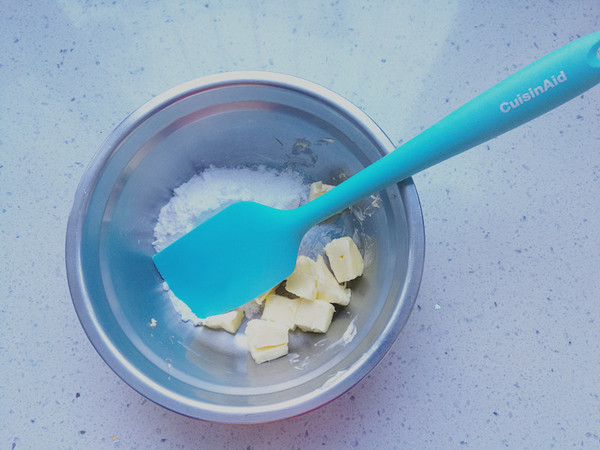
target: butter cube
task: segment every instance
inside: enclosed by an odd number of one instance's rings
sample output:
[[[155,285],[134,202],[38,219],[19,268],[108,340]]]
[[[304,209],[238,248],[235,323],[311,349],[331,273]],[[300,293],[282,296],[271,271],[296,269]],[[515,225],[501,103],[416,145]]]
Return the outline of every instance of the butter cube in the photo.
[[[259,348],[275,346],[286,344],[288,343],[288,328],[280,324],[270,321],[259,319],[254,319],[247,322],[246,333],[248,340],[248,344],[253,347]]]
[[[338,304],[344,306],[349,304],[351,294],[351,290],[346,288],[338,283],[336,279],[327,266],[322,256],[319,255],[315,264],[317,269],[318,276],[317,285],[317,294],[316,299]]]
[[[311,201],[327,192],[335,187],[331,185],[325,184],[321,181],[319,181],[311,184],[309,191],[309,201]]]
[[[324,250],[327,255],[332,270],[338,282],[342,283],[356,278],[362,274],[364,270],[364,261],[354,241],[349,237],[343,237],[334,240],[326,245]]]
[[[296,314],[295,321],[297,326],[304,331],[320,333],[325,333],[328,329],[331,323],[335,309],[331,303],[322,300],[300,299],[299,305]]]
[[[286,290],[291,293],[303,298],[312,299],[324,300],[328,302],[342,305],[346,305],[350,302],[351,291],[340,285],[325,263],[323,257],[319,255],[317,262],[301,254],[297,260],[296,267],[294,271],[286,281]]]
[[[295,268],[292,274],[286,279],[286,289],[287,291],[300,297],[315,299],[317,295],[317,283],[318,277],[317,270],[315,266],[315,262],[306,256],[300,255],[297,259]]]
[[[296,326],[294,321],[297,308],[299,304],[298,300],[285,297],[275,294],[270,294],[265,301],[262,317],[263,320],[269,320],[284,325],[290,330],[294,330]]]
[[[213,329],[222,329],[232,334],[236,333],[240,326],[244,315],[243,311],[239,309],[235,309],[226,313],[218,315],[210,316],[206,318],[202,321],[202,324],[207,327]]]
[[[256,348],[250,347],[250,353],[255,362],[258,364],[276,359],[286,355],[289,351],[288,344],[283,345],[270,347]]]
[[[246,329],[246,333],[248,346],[251,355],[257,364],[278,358],[288,353],[288,327],[271,321],[259,319],[253,319],[248,322]]]

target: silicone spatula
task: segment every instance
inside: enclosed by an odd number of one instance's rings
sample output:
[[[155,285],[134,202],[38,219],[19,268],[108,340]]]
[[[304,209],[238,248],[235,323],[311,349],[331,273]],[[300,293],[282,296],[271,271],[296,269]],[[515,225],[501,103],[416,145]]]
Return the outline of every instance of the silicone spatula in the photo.
[[[492,87],[384,157],[367,167],[322,196],[295,209],[283,211],[250,202],[235,203],[189,232],[153,257],[156,267],[175,295],[185,302],[198,317],[205,317],[226,312],[262,294],[286,278],[293,271],[302,237],[311,227],[371,194],[524,123],[577,96],[600,82],[600,31],[574,41],[545,56]]]

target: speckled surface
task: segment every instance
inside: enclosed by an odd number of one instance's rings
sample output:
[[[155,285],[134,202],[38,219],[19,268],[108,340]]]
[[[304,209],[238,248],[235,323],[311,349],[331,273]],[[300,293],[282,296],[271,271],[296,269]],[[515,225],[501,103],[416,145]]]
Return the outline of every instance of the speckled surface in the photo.
[[[146,400],[121,381],[97,355],[78,322],[67,287],[64,263],[64,232],[74,192],[85,167],[108,133],[130,112],[163,90],[196,77],[227,70],[269,70],[299,76],[326,86],[363,108],[399,144],[513,71],[573,39],[600,29],[600,4],[596,1],[443,1],[283,2],[277,1],[65,2],[2,2],[0,9],[0,297],[0,448],[266,448],[563,448],[600,446],[600,209],[600,86],[528,125],[415,176],[422,202],[428,242],[424,277],[416,308],[392,350],[371,374],[342,397],[316,411],[281,422],[252,426],[210,424],[180,416]]]

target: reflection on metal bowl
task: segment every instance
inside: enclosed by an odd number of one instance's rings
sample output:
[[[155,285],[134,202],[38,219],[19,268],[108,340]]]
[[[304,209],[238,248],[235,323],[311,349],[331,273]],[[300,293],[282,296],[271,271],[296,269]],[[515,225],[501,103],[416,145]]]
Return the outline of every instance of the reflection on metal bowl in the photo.
[[[207,167],[251,167],[261,165],[277,169],[289,168],[301,173],[309,181],[338,181],[358,171],[395,148],[386,136],[364,113],[344,99],[320,86],[289,76],[259,72],[237,72],[206,77],[173,88],[135,111],[116,128],[99,150],[80,183],[69,220],[66,245],[67,272],[74,305],[88,337],[107,364],[133,388],[156,403],[182,414],[215,422],[252,423],[271,421],[302,414],[329,402],[356,384],[378,363],[395,340],[411,312],[421,280],[424,252],[423,222],[416,189],[410,179],[380,192],[376,205],[369,198],[336,217],[327,225],[342,233],[356,236],[368,262],[364,275],[352,284],[352,301],[348,307],[339,308],[329,331],[324,335],[290,333],[290,355],[258,366],[247,352],[243,328],[235,335],[182,323],[163,290],[161,278],[153,265],[153,230],[160,208],[167,203],[174,189]],[[320,247],[307,245],[303,252],[318,251]],[[151,319],[156,319],[156,327],[149,326]]]

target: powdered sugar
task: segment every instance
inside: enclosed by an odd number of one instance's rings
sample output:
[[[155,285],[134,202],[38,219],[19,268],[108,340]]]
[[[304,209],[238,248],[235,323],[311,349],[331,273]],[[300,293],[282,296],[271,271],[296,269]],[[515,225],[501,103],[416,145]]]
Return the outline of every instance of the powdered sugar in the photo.
[[[292,209],[307,201],[309,188],[300,174],[290,170],[278,171],[262,166],[250,168],[221,168],[211,167],[193,177],[187,182],[176,188],[170,201],[161,209],[154,231],[154,248],[158,252],[230,204],[239,201],[252,201],[280,209]],[[184,321],[190,321],[196,325],[200,324],[201,320],[195,316],[188,306],[171,292],[165,282],[164,289],[168,291],[171,302]]]

